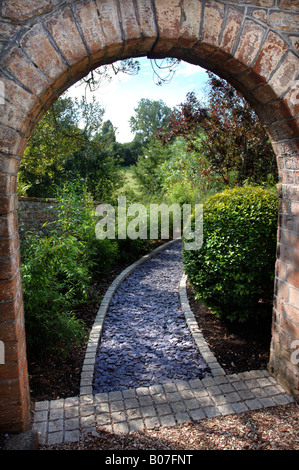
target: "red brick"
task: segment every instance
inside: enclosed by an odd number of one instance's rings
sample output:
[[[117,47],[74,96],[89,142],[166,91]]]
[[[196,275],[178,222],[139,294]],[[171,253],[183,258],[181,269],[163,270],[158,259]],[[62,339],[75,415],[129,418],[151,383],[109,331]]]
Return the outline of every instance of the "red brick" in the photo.
[[[292,115],[295,115],[299,113],[299,81],[295,81],[293,84],[291,89],[287,92],[283,98],[283,101],[289,110]]]
[[[292,287],[290,287],[289,290],[289,304],[294,305],[292,306],[298,307],[299,303],[299,290],[296,289]]]
[[[292,139],[298,135],[299,129],[299,119],[293,118],[295,119],[286,119],[282,121],[277,121],[271,124],[266,126],[267,131],[274,141],[277,141],[287,139]]]
[[[246,20],[243,29],[242,34],[239,45],[234,56],[237,59],[245,66],[249,68],[255,59],[261,45],[265,31],[265,28],[251,20]]]
[[[34,118],[40,110],[41,106],[37,98],[12,80],[5,76],[4,74],[0,73],[0,79],[3,84],[4,88],[4,96],[5,100],[13,105],[22,114],[26,113],[28,118]]]
[[[290,248],[284,245],[280,244],[278,244],[278,251],[277,258],[287,264],[291,263],[291,260],[292,252]]]
[[[285,302],[288,302],[289,292],[288,284],[285,282],[278,279],[277,282],[277,286],[276,293],[277,297],[278,297]]]
[[[180,34],[181,14],[181,0],[166,0],[162,2],[155,2],[156,12],[156,18],[158,26],[159,34],[159,40],[155,47],[153,52],[157,54],[162,51],[164,53],[169,50],[176,44]]]
[[[295,31],[298,29],[299,15],[297,14],[289,13],[281,11],[273,11],[269,13],[268,25],[272,28],[276,30],[287,31]],[[298,12],[298,8],[297,6],[297,10]]]
[[[21,287],[17,292],[13,300],[8,301],[6,302],[2,302],[0,305],[0,311],[1,321],[5,321],[14,320],[19,313],[19,312],[22,307],[22,305],[23,297]]]
[[[49,11],[52,7],[58,3],[57,0],[3,0],[2,5],[2,9],[1,13],[2,17],[11,19],[12,20],[21,21],[26,20],[33,17]]]
[[[280,97],[289,87],[293,86],[293,82],[296,80],[296,76],[298,72],[298,59],[292,52],[288,52],[282,63],[279,68],[274,74],[269,81],[269,84],[272,88],[277,96]]]
[[[136,15],[135,6],[131,0],[119,0],[119,5],[123,34],[124,32],[125,44],[122,53],[125,57],[129,51],[131,54],[134,50],[136,54],[143,49],[143,40],[142,42],[140,27],[138,23]],[[153,45],[153,39],[150,44]]]
[[[31,58],[32,62],[38,66],[44,73],[51,83],[58,77],[67,70],[67,67],[51,43],[44,29],[41,25],[37,24],[30,29],[22,38],[20,45],[26,54]]]
[[[63,56],[71,67],[83,59],[87,56],[87,52],[78,30],[70,7],[64,7],[64,8],[50,17],[50,19],[46,20],[45,24]]]
[[[299,312],[298,308],[295,307],[291,305],[286,304],[284,308],[285,312],[286,315],[288,319],[294,323],[298,323],[299,316]]]
[[[3,62],[3,66],[8,70],[24,85],[36,96],[41,96],[49,85],[49,83],[43,75],[38,70],[19,47],[15,46],[5,58]]]
[[[0,388],[1,404],[2,406],[9,405],[23,401],[26,395],[26,391],[28,391],[28,377],[27,368],[25,364],[21,371],[20,376],[16,379],[5,380],[4,382],[0,382]]]
[[[286,267],[285,263],[283,263],[279,261],[277,261],[276,264],[276,275],[280,280],[285,281],[286,279]]]
[[[20,258],[19,250],[16,250],[12,256],[4,258],[0,258],[0,279],[5,279],[12,278],[18,269],[19,268]]]
[[[219,44],[219,38],[222,27],[224,16],[224,5],[218,3],[214,1],[209,1],[205,4],[204,11],[204,20],[202,36],[202,41],[208,44],[218,46]]]
[[[22,401],[12,405],[4,407],[0,407],[0,428],[1,432],[20,433],[25,431],[30,428],[30,402],[28,390],[27,389],[28,396],[24,397]]]
[[[99,17],[95,3],[93,0],[85,1],[78,2],[74,5],[78,19],[79,19],[84,38],[91,53],[93,62],[97,62],[98,60],[103,58],[105,54],[105,40],[102,28],[102,23]]]
[[[287,282],[292,286],[298,289],[299,289],[299,270],[294,269],[292,266],[288,266],[287,269]]]
[[[222,50],[223,50],[229,54],[232,54],[233,47],[235,43],[238,36],[239,30],[241,26],[243,18],[243,14],[235,9],[229,8],[225,27],[220,45]]]
[[[0,152],[16,156],[17,155],[22,155],[22,151],[23,151],[25,146],[23,137],[19,134],[17,130],[7,127],[0,125]]]
[[[180,31],[180,44],[186,45],[190,47],[198,41],[199,37],[201,21],[202,7],[202,3],[195,0],[191,0],[183,3],[183,13]]]
[[[287,44],[282,40],[280,36],[274,32],[270,31],[269,35],[264,43],[256,61],[254,65],[253,69],[258,75],[262,76],[265,82],[269,79],[271,73],[276,67],[284,54],[288,48]]]
[[[15,211],[14,213],[3,215],[0,216],[0,240],[1,242],[1,238],[8,238],[12,237],[17,234],[18,228],[18,226],[17,215]],[[1,203],[0,206],[1,208]]]
[[[16,295],[21,286],[21,279],[20,272],[19,270],[11,280],[0,280],[0,301],[5,301],[12,300]]]
[[[297,324],[293,322],[288,318],[286,316],[282,316],[281,319],[281,325],[280,325],[282,329],[285,333],[287,338],[287,336],[289,336],[285,345],[285,348],[288,352],[290,348],[290,342],[295,338],[299,338],[299,324]]]
[[[24,330],[24,319],[23,308],[19,311],[18,315],[14,320],[5,322],[0,322],[0,337],[4,344],[15,343],[19,345],[19,338],[21,338]],[[6,363],[8,360],[6,357]]]

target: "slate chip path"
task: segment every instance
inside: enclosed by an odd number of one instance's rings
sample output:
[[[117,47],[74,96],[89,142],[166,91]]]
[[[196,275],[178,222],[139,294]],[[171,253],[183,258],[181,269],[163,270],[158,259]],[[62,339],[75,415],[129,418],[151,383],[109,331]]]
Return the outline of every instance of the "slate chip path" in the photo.
[[[102,335],[97,354],[94,373],[93,386],[94,393],[117,391],[151,385],[183,380],[202,379],[211,372],[202,357],[186,323],[185,318],[180,306],[179,289],[179,284],[183,274],[182,253],[182,243],[178,241],[142,264],[122,282],[113,297],[107,312]]]

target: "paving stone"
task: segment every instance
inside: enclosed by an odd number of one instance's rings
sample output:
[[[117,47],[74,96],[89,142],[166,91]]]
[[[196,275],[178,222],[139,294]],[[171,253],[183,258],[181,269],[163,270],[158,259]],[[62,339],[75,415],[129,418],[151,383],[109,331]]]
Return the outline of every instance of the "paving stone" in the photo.
[[[124,400],[124,404],[126,409],[130,409],[139,407],[139,403],[137,399],[138,398],[129,398]]]
[[[156,411],[154,407],[155,406],[145,406],[141,407],[141,412],[144,418],[145,417],[152,417],[156,416]]]
[[[173,402],[170,404],[171,408],[175,414],[176,413],[182,412],[186,410],[186,405],[183,401],[179,401],[177,402]]]
[[[154,416],[156,417],[149,417],[145,418],[144,422],[147,429],[153,429],[157,427],[161,426],[161,423],[158,417]]]
[[[77,430],[79,429],[79,418],[77,417],[78,418],[74,418],[66,419],[64,422],[64,427],[66,431]]]
[[[66,442],[78,442],[80,438],[81,435],[79,430],[78,428],[76,429],[71,430],[67,430],[65,431],[64,440]]]
[[[110,408],[111,412],[116,411],[123,411],[125,409],[125,405],[124,401],[113,401],[112,403],[111,401]]]
[[[143,421],[142,419],[136,419],[134,420],[130,420],[128,423],[129,429],[131,432],[138,431],[142,431],[144,430],[144,426]]]
[[[242,413],[248,411],[248,408],[246,404],[242,402],[237,402],[239,403],[232,403],[231,405],[235,412],[238,413]]]
[[[232,405],[233,404],[224,404],[226,405],[221,405],[217,406],[217,408],[221,415],[224,415],[233,414],[235,410],[234,409]]]
[[[117,434],[127,434],[129,431],[129,425],[125,422],[120,422],[113,424],[113,431]]]
[[[47,440],[47,444],[50,445],[60,444],[64,442],[64,435],[63,431],[59,431],[61,432],[52,432],[48,434]]]
[[[263,407],[261,401],[257,399],[253,399],[249,400],[245,400],[245,404],[247,405],[250,410],[254,410],[259,409]]]
[[[192,409],[194,410],[190,410],[190,412],[189,412],[192,418],[192,419],[196,420],[200,420],[206,418],[206,414],[205,413],[202,409]]]
[[[280,394],[282,395],[276,395],[272,397],[273,401],[278,405],[282,405],[287,404],[293,401],[292,398],[285,394]]]
[[[126,420],[126,413],[123,411],[116,411],[111,413],[111,418],[112,422],[116,423],[117,422],[125,422]]]
[[[127,415],[129,420],[137,418],[142,418],[142,410],[139,408],[133,408],[135,409],[131,409],[127,410]]]
[[[59,420],[49,421],[49,424],[48,429],[49,433],[57,432],[58,431],[62,431],[64,427],[64,420],[62,419]]]
[[[220,415],[220,413],[216,407],[210,406],[208,407],[203,407],[203,411],[209,419],[210,418]]]
[[[184,411],[180,412],[175,412],[174,416],[178,424],[182,424],[187,422],[190,421],[190,417],[188,413]],[[196,410],[191,410],[190,413],[191,415],[191,413]],[[192,418],[195,419],[197,418]]]
[[[161,425],[167,427],[171,426],[175,426],[177,424],[175,419],[173,415],[171,413],[170,415],[166,415],[160,416]]]
[[[261,402],[263,407],[268,407],[275,406],[275,403],[273,399],[269,397],[265,397],[267,398],[260,398],[260,402]]]

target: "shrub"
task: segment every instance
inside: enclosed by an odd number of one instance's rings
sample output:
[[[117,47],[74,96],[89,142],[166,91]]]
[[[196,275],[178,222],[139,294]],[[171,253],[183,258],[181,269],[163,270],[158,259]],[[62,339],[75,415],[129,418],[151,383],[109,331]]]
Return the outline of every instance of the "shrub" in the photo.
[[[274,191],[257,187],[245,187],[226,190],[207,199],[203,208],[203,245],[199,250],[189,251],[185,250],[183,254],[185,271],[194,290],[196,298],[211,309],[220,317],[233,321],[243,322],[249,319],[257,318],[261,315],[260,300],[272,300],[273,296],[277,225],[277,213],[278,201]]]
[[[41,237],[36,233],[27,233],[25,240],[21,243],[21,263],[25,316],[25,322],[28,353],[30,357],[39,357],[55,351],[60,354],[66,355],[75,344],[80,344],[85,335],[84,323],[75,316],[76,308],[87,300],[91,287],[91,278],[96,274],[102,274],[108,271],[118,255],[118,246],[114,240],[97,240],[95,236],[95,226],[97,219],[94,214],[94,203],[85,189],[80,182],[75,184],[70,183],[64,186],[63,190],[58,198],[59,206],[56,221],[48,225],[46,236]]]

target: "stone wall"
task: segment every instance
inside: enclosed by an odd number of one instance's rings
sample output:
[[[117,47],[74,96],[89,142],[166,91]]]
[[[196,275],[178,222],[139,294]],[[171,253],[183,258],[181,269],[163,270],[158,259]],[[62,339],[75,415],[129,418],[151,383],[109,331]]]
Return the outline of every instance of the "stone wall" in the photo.
[[[276,152],[280,179],[280,202],[272,343],[269,369],[292,394],[299,396],[299,367],[293,361],[293,346],[299,338],[299,132],[298,118],[299,104],[298,60],[299,54],[298,42],[299,7],[298,0],[20,0],[3,0],[0,4],[0,104],[1,108],[0,121],[0,339],[5,345],[5,364],[0,364],[0,429],[18,431],[28,426],[30,415],[30,399],[20,270],[16,183],[19,162],[34,127],[44,113],[66,89],[98,66],[131,57],[175,57],[206,68],[226,79],[242,93],[252,105],[264,124]]]
[[[31,198],[27,197],[18,197],[18,225],[20,237],[24,238],[26,231],[33,231],[44,232],[44,227],[43,227],[45,223],[54,223],[57,211],[57,201],[54,199]]]

